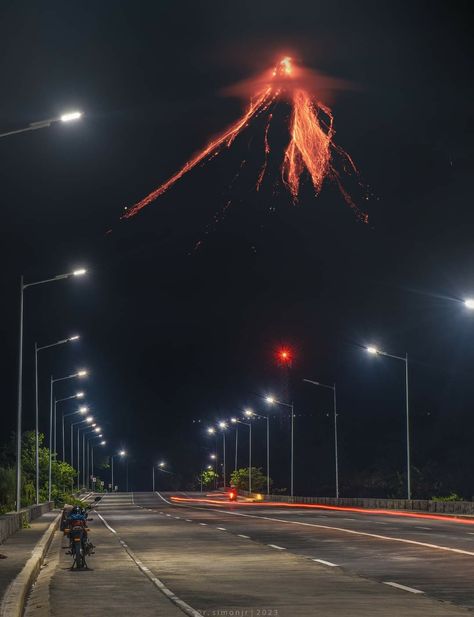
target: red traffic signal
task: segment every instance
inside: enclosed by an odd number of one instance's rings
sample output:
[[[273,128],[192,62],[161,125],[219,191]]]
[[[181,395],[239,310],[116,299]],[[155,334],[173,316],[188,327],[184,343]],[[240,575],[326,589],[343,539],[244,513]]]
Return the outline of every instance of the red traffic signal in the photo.
[[[293,355],[291,349],[290,349],[286,347],[279,349],[277,352],[277,358],[280,364],[288,366],[292,365],[291,364],[293,359]]]

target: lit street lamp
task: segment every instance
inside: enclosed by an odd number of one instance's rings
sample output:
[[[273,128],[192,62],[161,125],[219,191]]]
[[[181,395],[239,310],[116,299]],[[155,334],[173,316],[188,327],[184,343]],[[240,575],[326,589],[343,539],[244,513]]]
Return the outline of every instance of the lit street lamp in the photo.
[[[407,478],[407,499],[411,500],[411,457],[410,434],[409,400],[408,364],[408,357],[407,352],[404,357],[402,356],[397,356],[384,352],[373,346],[370,346],[365,349],[369,354],[383,356],[399,360],[405,363],[405,391],[406,413],[406,436]]]
[[[467,307],[465,308],[472,309],[470,310],[474,309],[474,299],[469,298],[464,301],[464,305]]]
[[[338,453],[338,440],[337,417],[336,386],[336,384],[330,385],[325,384],[315,381],[307,379],[303,379],[303,381],[322,388],[329,389],[333,391],[333,406],[334,428],[334,442],[335,464],[335,488],[336,498],[339,498],[339,476]]]
[[[24,292],[27,288],[66,279],[72,276],[80,276],[86,273],[86,269],[80,269],[69,273],[58,275],[52,278],[29,283],[25,283],[23,274],[20,278],[20,306],[19,343],[17,400],[17,429],[16,460],[16,510],[20,512],[21,506],[21,461],[22,417],[22,401],[23,379],[23,340],[24,318]]]
[[[56,439],[57,417],[57,407],[58,403],[59,403],[74,399],[80,399],[84,397],[84,392],[81,391],[71,396],[59,399],[54,399],[54,411],[53,415],[54,437],[53,444],[54,442],[54,452],[56,452]],[[64,410],[62,413],[62,460],[65,461],[65,447],[64,424]]]
[[[291,443],[290,466],[290,496],[293,497],[294,493],[294,403],[285,403],[281,401],[276,400],[273,396],[267,396],[265,400],[270,405],[276,404],[287,407],[291,410],[290,416],[291,420]]]
[[[61,378],[56,378],[50,377],[50,424],[49,447],[49,468],[48,475],[49,479],[48,496],[48,500],[51,501],[51,483],[52,461],[53,442],[55,451],[56,418],[54,415],[54,426],[53,423],[53,391],[55,383],[75,378],[81,378],[87,376],[87,370],[79,370],[78,372]],[[54,436],[54,443],[53,440],[53,434]]]
[[[243,422],[235,417],[231,418],[231,422],[236,425],[241,424],[247,426],[249,429],[249,493],[253,492],[252,491],[252,427],[251,423],[244,422]],[[248,413],[247,416],[248,418]]]
[[[77,476],[77,487],[79,491],[80,485],[80,429],[78,426],[77,435],[77,456],[76,454],[77,462],[76,468]],[[74,426],[86,423],[92,426],[93,422],[93,416],[89,416],[83,420],[77,422],[71,423],[71,445],[73,442],[73,434]],[[71,448],[71,454],[73,457],[73,448]]]
[[[102,440],[98,443],[92,443],[91,446],[91,464],[92,486],[92,490],[96,491],[95,490],[95,485],[94,464],[94,448],[98,445],[102,446],[102,447],[106,445],[106,441],[102,439],[103,435],[99,434],[98,436],[95,436],[91,439],[98,438]]]
[[[78,413],[83,414],[88,413],[89,409],[87,405],[82,405],[75,411],[63,415],[63,444],[64,442],[64,422],[65,418],[69,417]],[[71,424],[70,450],[70,463],[73,467],[73,424]],[[64,452],[63,455],[63,460],[65,460],[64,457]]]
[[[114,477],[114,458],[118,456],[122,457],[126,455],[126,451],[122,450],[117,453],[111,456],[111,474],[112,492],[115,492]]]
[[[30,123],[27,127],[6,132],[0,134],[0,138],[6,137],[12,135],[49,127],[53,124],[61,122],[66,123],[80,119],[83,115],[82,112],[76,111],[65,113],[60,116],[45,120]]]
[[[249,409],[244,410],[244,416],[251,418],[266,419],[266,465],[267,487],[267,495],[271,494],[270,493],[270,437],[269,422],[270,418],[269,414],[257,414],[253,411]],[[272,397],[267,397],[267,403],[269,398],[273,400]]]
[[[43,350],[74,341],[79,340],[79,335],[75,335],[68,338],[60,340],[51,344],[40,346],[35,341],[35,421],[35,471],[36,479],[35,477],[36,491],[36,504],[39,504],[39,410],[38,365],[38,353]]]

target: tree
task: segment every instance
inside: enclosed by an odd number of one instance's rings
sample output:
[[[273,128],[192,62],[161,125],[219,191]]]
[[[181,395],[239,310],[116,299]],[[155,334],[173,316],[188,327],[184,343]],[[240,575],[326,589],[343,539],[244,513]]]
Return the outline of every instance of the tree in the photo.
[[[242,468],[232,472],[231,477],[231,484],[238,489],[249,491],[249,468]],[[263,473],[261,468],[251,467],[252,477],[252,491],[258,492],[266,489],[267,483],[267,476]],[[271,478],[270,480],[270,486],[272,483]]]
[[[218,476],[216,472],[215,471],[211,469],[212,470],[205,470],[200,474],[199,478],[199,482],[203,481],[202,482],[203,487],[207,487],[214,486],[214,484]]]

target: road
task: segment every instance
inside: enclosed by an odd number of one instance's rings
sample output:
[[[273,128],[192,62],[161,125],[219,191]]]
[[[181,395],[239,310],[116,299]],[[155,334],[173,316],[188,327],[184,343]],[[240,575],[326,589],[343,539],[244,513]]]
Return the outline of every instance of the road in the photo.
[[[74,572],[69,571],[71,558],[61,550],[61,534],[57,534],[28,605],[26,616],[62,615],[71,609],[71,599],[78,593],[87,595],[87,615],[198,615],[226,617],[288,617],[292,616],[351,617],[383,616],[390,617],[448,617],[473,615],[474,599],[472,576],[474,561],[474,524],[433,518],[367,513],[242,502],[236,504],[216,495],[184,494],[123,493],[105,496],[92,515],[91,538],[98,549],[89,560],[90,571]]]

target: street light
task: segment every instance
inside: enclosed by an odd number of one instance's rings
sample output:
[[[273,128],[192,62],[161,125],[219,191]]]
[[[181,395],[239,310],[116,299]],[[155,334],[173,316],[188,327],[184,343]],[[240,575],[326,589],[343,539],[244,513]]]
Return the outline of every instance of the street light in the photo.
[[[152,491],[154,494],[155,490],[155,467],[158,467],[160,471],[164,471],[164,466],[165,468],[166,464],[164,461],[162,461],[156,465],[153,465],[152,468]]]
[[[54,430],[53,427],[53,394],[54,384],[60,381],[64,381],[78,377],[81,378],[87,376],[87,371],[81,370],[76,373],[59,378],[50,377],[50,424],[49,447],[49,467],[48,476],[49,480],[48,495],[48,500],[51,501],[51,482],[52,462],[53,430],[54,432],[54,440],[55,442],[56,424],[56,418],[54,415]],[[56,445],[54,442],[54,449],[56,455]]]
[[[21,441],[22,437],[22,396],[23,374],[23,340],[24,318],[24,292],[27,288],[66,279],[73,275],[78,276],[85,274],[85,269],[75,271],[82,274],[68,273],[54,276],[55,277],[29,283],[25,283],[23,274],[20,278],[20,302],[19,347],[18,365],[17,406],[17,433],[16,456],[16,512],[20,511],[21,507],[21,451],[22,445]]]
[[[235,424],[237,429],[238,424],[246,425],[249,429],[249,493],[253,492],[252,491],[252,427],[251,423],[243,422],[235,417],[231,418],[231,422]],[[254,414],[249,414],[252,415]]]
[[[112,492],[115,492],[114,477],[114,458],[118,456],[122,457],[126,455],[126,451],[124,450],[120,450],[119,452],[111,456],[111,474],[112,488]]]
[[[464,301],[466,308],[470,309],[474,309],[474,299],[469,298]]]
[[[330,385],[325,384],[315,381],[307,379],[303,379],[303,381],[322,388],[329,389],[333,391],[333,406],[334,428],[334,442],[335,464],[335,488],[336,498],[339,499],[339,476],[338,453],[338,441],[337,418],[336,386],[336,384]],[[371,351],[368,353],[379,353]]]
[[[287,403],[277,400],[272,396],[267,396],[265,400],[271,405],[276,404],[289,408],[291,411],[290,415],[291,419],[291,439],[290,470],[290,496],[293,497],[294,493],[294,406],[293,402],[291,403]]]
[[[402,356],[397,356],[378,350],[376,347],[370,346],[365,349],[366,351],[371,354],[384,356],[401,361],[405,363],[405,392],[406,414],[406,451],[407,463],[406,461],[407,469],[407,497],[409,501],[411,498],[411,457],[410,434],[409,400],[408,364],[408,357],[407,352],[404,357]]]
[[[54,433],[53,448],[56,454],[56,439],[57,417],[57,404],[63,402],[74,399],[81,399],[86,395],[81,391],[71,396],[60,399],[54,399],[53,428],[54,426],[53,435]],[[62,436],[62,460],[65,461],[65,436],[64,432],[65,428],[64,421],[65,416],[63,411],[61,418],[62,430],[61,434]]]
[[[105,446],[107,441],[103,440],[96,444],[91,444],[91,474],[93,479],[92,482],[92,488],[95,492],[94,467],[94,449],[97,445],[104,446]],[[98,438],[102,438],[102,435],[99,435]]]
[[[267,487],[267,495],[271,494],[270,493],[270,437],[269,422],[270,418],[269,414],[257,414],[252,410],[248,409],[243,411],[245,415],[250,418],[265,419],[266,421],[266,465]],[[274,399],[271,397],[266,397],[267,402],[269,402],[269,398],[274,403]]]
[[[75,335],[68,338],[60,340],[50,344],[39,346],[37,342],[35,342],[34,351],[35,349],[35,468],[36,500],[37,505],[39,502],[39,399],[38,376],[38,353],[43,350],[61,345],[70,342],[78,340],[81,336]]]
[[[6,132],[0,134],[0,138],[1,138],[21,133],[49,127],[53,124],[59,122],[66,123],[77,120],[81,118],[83,114],[79,111],[74,111],[72,112],[65,113],[58,117],[51,118],[46,120],[34,122],[30,123],[27,127]]]

